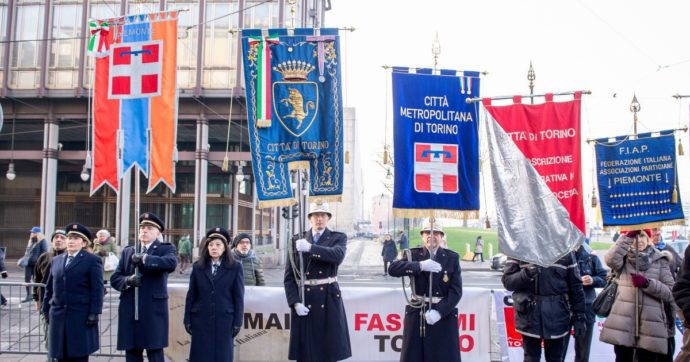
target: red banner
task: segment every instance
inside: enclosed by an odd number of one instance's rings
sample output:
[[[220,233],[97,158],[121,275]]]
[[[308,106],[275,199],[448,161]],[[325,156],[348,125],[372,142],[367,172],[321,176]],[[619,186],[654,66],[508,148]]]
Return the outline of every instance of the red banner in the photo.
[[[537,105],[522,104],[520,97],[514,97],[514,104],[505,106],[492,106],[489,99],[484,101],[484,106],[515,143],[569,213],[572,223],[586,235],[582,188],[581,157],[581,139],[580,122],[581,92],[576,92],[574,100],[566,102],[553,102],[553,95],[547,94],[545,103]]]

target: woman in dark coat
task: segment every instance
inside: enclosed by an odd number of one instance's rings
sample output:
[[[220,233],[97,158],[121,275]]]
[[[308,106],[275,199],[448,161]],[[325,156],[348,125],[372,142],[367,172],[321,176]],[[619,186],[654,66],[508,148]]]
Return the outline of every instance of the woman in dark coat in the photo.
[[[383,259],[384,265],[384,271],[383,275],[386,276],[388,275],[388,268],[391,262],[395,260],[397,256],[397,250],[395,242],[392,238],[390,234],[386,234],[383,242],[383,246],[381,254]]]
[[[239,333],[243,320],[244,277],[241,264],[234,260],[228,246],[229,234],[226,229],[219,227],[214,227],[207,232],[206,239],[199,260],[193,264],[188,292],[186,298],[184,321],[185,329],[192,337],[189,362],[204,362],[233,361],[233,338]]]

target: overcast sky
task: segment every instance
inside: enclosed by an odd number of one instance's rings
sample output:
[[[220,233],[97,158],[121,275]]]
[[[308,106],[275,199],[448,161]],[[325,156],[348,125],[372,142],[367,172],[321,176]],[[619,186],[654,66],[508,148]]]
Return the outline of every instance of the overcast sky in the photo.
[[[690,31],[690,1],[608,1],[486,0],[478,1],[402,0],[390,1],[332,0],[332,10],[326,13],[327,27],[355,26],[355,32],[341,32],[341,44],[344,60],[344,105],[355,107],[359,124],[359,145],[366,162],[365,198],[386,192],[382,183],[386,171],[374,163],[384,144],[384,128],[388,131],[387,142],[392,144],[392,121],[390,75],[381,65],[433,67],[431,47],[437,31],[441,45],[439,66],[446,69],[488,71],[481,84],[481,96],[528,94],[527,71],[531,60],[536,73],[535,93],[556,92],[589,89],[594,94],[582,97],[583,168],[584,192],[587,203],[592,189],[592,146],[584,143],[585,139],[632,133],[632,114],[629,110],[632,95],[636,93],[642,109],[639,115],[638,132],[654,131],[688,125],[688,99],[679,101],[671,97],[677,93],[690,95],[690,47],[687,42]],[[687,153],[679,163],[682,197],[689,198],[688,158],[690,153],[687,133],[680,136]]]

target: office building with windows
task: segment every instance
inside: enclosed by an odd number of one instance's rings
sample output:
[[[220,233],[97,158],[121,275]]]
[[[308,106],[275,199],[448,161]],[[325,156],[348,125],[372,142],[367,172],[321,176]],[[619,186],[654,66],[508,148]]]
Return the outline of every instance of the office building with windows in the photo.
[[[168,0],[0,0],[0,104],[3,108],[4,120],[0,134],[0,169],[3,176],[0,180],[0,246],[6,246],[11,257],[23,254],[31,226],[40,225],[46,234],[73,221],[85,224],[93,231],[108,228],[123,246],[134,239],[136,218],[132,209],[134,187],[141,187],[141,210],[155,213],[166,219],[165,239],[174,243],[182,236],[190,234],[196,245],[208,227],[219,225],[227,227],[233,232],[254,232],[256,246],[276,243],[281,227],[280,209],[256,209],[249,150],[239,36],[237,29],[287,27],[292,21],[291,5],[285,0],[184,1]],[[119,196],[106,186],[89,196],[88,172],[84,173],[90,141],[90,115],[94,59],[86,55],[89,18],[106,19],[126,14],[148,13],[185,8],[179,15],[177,73],[179,99],[177,139],[176,189],[174,194],[161,184],[148,194],[144,183],[135,186],[133,175],[126,175]],[[321,27],[329,2],[323,0],[298,0],[295,9],[296,26]],[[226,152],[230,161],[229,172],[223,172],[221,168]]]

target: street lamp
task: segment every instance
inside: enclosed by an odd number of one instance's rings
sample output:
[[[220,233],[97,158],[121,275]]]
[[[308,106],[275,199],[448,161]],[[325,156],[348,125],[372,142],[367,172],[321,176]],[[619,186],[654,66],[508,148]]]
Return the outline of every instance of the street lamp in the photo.
[[[9,181],[13,181],[16,177],[16,174],[14,169],[13,156],[14,146],[15,124],[15,118],[13,118],[12,123],[11,145],[11,156],[6,177]]]
[[[244,180],[245,176],[243,172],[244,161],[239,161],[238,163],[238,167],[237,172],[235,176],[235,179],[238,181],[236,182],[241,182]]]

